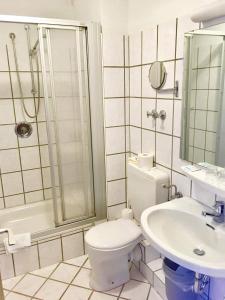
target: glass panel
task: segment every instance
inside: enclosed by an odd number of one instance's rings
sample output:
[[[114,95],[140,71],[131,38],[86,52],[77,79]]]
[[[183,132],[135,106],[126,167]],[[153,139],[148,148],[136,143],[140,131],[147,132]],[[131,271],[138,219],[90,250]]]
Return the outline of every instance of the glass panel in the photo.
[[[220,157],[220,145],[222,137],[220,133],[224,132],[221,121],[222,100],[221,95],[222,72],[223,64],[224,41],[223,36],[204,35],[186,34],[185,45],[186,49],[185,59],[186,63],[185,68],[184,101],[184,114],[182,139],[181,150],[181,157],[186,160],[196,163],[203,162],[225,166]]]
[[[50,78],[50,87],[48,88],[51,92],[52,98],[48,97],[49,107],[50,129],[49,136],[51,140],[52,150],[52,160],[54,167],[52,174],[55,187],[55,196],[57,199],[57,215],[59,223],[72,219],[83,219],[94,215],[94,204],[93,181],[92,162],[91,139],[88,84],[86,42],[86,34],[85,29],[65,29],[61,28],[52,28],[46,30],[47,40],[47,54],[48,54],[46,66],[47,70],[46,73],[48,78]]]

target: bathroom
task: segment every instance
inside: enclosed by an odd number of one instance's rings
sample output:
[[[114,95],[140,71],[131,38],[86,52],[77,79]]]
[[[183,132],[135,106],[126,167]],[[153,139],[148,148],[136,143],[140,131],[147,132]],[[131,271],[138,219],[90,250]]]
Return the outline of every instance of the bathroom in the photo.
[[[5,0],[0,3],[0,185],[0,262],[1,278],[0,299],[35,299],[114,300],[118,299],[145,300],[225,300],[224,212],[225,180],[223,149],[223,134],[218,138],[217,132],[223,131],[222,104],[224,77],[224,54],[225,2],[209,0],[190,1],[120,0],[19,0]]]

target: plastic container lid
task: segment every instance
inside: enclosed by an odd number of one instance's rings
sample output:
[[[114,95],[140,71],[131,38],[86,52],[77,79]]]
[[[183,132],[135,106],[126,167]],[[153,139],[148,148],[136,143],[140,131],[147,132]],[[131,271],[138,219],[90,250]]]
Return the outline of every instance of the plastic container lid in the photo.
[[[120,248],[125,246],[138,238],[142,234],[141,230],[133,221],[124,219],[118,219],[120,220],[105,222],[101,224],[97,225],[88,231],[85,237],[86,242],[92,247],[102,249],[111,249]]]

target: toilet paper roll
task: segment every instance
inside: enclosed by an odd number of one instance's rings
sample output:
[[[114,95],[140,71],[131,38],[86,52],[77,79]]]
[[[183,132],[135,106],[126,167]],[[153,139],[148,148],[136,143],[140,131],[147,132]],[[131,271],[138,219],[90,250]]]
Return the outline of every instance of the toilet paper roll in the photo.
[[[138,155],[138,166],[143,169],[148,170],[153,167],[153,161],[154,155],[151,153],[141,153],[139,154]]]
[[[126,208],[122,210],[121,215],[122,219],[128,219],[132,220],[133,218],[133,213],[132,209]]]

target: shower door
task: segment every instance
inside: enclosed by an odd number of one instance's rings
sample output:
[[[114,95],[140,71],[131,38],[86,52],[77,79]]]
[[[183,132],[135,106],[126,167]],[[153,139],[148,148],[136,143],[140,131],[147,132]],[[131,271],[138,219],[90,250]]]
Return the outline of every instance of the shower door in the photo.
[[[87,52],[87,29],[83,27],[51,25],[42,25],[39,25],[39,36],[43,79],[43,83],[47,121],[48,143],[49,141],[51,168],[51,175],[53,190],[53,200],[56,226],[67,223],[86,219],[95,216],[94,185],[92,154],[91,129],[91,125],[89,95]]]

